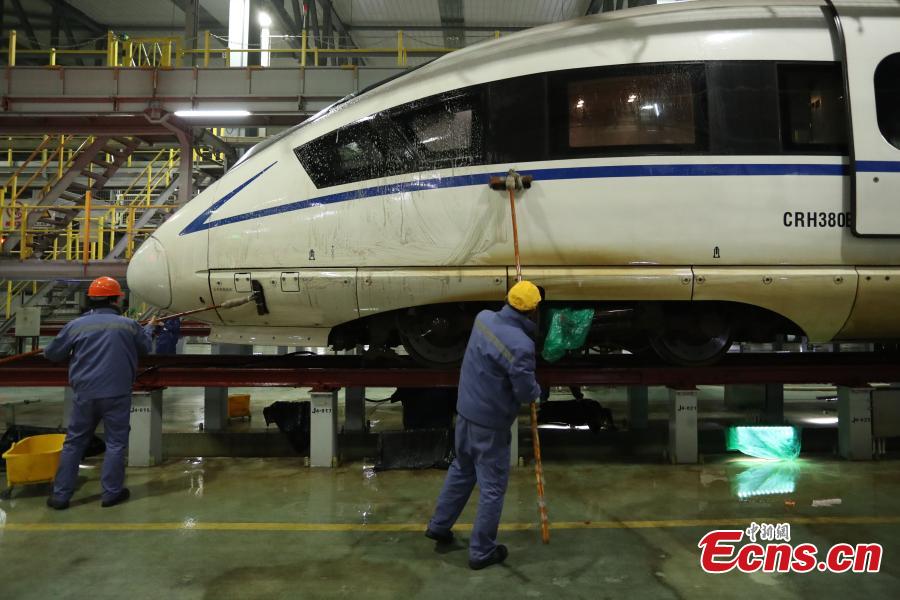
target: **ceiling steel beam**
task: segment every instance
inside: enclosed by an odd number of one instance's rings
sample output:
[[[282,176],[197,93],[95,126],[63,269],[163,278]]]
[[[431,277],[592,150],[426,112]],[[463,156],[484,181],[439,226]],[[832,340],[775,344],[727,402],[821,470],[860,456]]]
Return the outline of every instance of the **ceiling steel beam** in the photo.
[[[199,10],[199,18],[201,23],[215,24],[218,28],[224,26],[219,20],[200,4],[200,0],[171,0],[175,6],[187,14],[189,9],[186,3],[195,1]],[[121,26],[117,26],[117,30],[125,30],[128,28]]]
[[[436,25],[404,24],[350,24],[346,26],[349,31],[395,31],[399,30],[410,31],[432,31],[439,32],[444,30],[444,26]],[[494,26],[486,25],[470,25],[462,24],[459,28],[472,32],[492,32],[496,31],[507,32],[513,32],[532,28],[527,26],[521,26],[499,25]]]
[[[462,0],[438,0],[439,10],[443,33],[444,47],[451,48],[461,48],[465,45],[464,18]]]
[[[283,0],[268,0],[269,5],[272,7],[275,13],[275,17],[280,25],[284,34],[290,36],[299,35],[301,30],[300,27],[290,15],[285,8],[283,4]],[[299,49],[302,43],[295,37],[289,37],[285,40],[292,48]]]
[[[22,6],[20,0],[11,0],[16,13],[18,21],[24,30],[31,44],[33,49],[40,49],[41,46],[30,23],[29,19]]]
[[[4,273],[3,277],[8,280],[19,281],[37,280],[41,281],[53,279],[91,279],[104,275],[124,278],[127,270],[128,261],[124,260],[116,261],[91,261],[86,265],[76,261],[27,259],[28,260],[4,259],[0,261],[0,270]]]
[[[321,47],[321,33],[318,22],[318,17],[317,2],[313,0],[307,4],[309,16],[309,31],[311,31],[313,36],[313,40],[311,40],[311,46],[317,47]]]
[[[340,38],[345,40],[351,47],[356,48],[358,47],[352,38],[349,31],[334,7],[331,0],[320,0],[324,11],[330,16],[329,21],[334,29],[338,32]],[[352,64],[366,64],[365,59],[360,58],[351,60]],[[330,31],[326,32],[330,40],[332,36]],[[316,2],[313,0],[313,4]]]
[[[52,7],[56,7],[66,19],[71,19],[79,23],[90,31],[97,34],[104,34],[110,29],[107,25],[100,23],[93,19],[83,12],[69,4],[64,0],[44,0]]]

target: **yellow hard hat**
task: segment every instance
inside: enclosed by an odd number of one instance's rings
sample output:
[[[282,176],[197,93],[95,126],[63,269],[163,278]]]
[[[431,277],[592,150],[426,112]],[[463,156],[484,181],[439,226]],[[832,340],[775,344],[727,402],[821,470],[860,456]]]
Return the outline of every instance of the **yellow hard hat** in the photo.
[[[507,298],[508,303],[514,308],[522,312],[528,312],[535,309],[541,301],[540,291],[534,284],[529,281],[522,281],[517,283],[509,290]]]

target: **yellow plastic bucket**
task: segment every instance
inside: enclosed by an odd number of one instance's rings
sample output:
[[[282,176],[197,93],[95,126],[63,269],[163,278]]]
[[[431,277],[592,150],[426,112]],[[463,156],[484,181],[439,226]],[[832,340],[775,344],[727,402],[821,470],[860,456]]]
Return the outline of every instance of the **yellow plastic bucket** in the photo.
[[[251,416],[250,409],[250,402],[251,396],[247,394],[228,395],[228,418],[241,418],[245,417],[249,418]]]
[[[44,434],[25,438],[15,444],[1,456],[6,460],[7,478],[7,486],[53,481],[59,464],[61,452],[65,438],[65,434]]]

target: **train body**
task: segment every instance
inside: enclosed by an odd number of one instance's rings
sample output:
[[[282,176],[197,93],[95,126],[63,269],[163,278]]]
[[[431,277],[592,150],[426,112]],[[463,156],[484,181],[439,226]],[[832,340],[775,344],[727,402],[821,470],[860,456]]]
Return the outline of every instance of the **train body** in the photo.
[[[537,28],[453,53],[345,100],[251,150],[236,166],[162,225],[134,256],[128,271],[129,286],[150,303],[175,312],[260,291],[266,303],[210,314],[213,341],[306,346],[405,345],[411,353],[435,364],[458,359],[475,311],[501,301],[514,278],[510,208],[506,193],[489,189],[488,179],[512,169],[535,180],[515,196],[524,276],[543,287],[549,303],[597,307],[596,344],[637,348],[645,341],[666,358],[689,364],[713,360],[735,339],[761,340],[792,332],[814,341],[900,339],[900,96],[900,1],[837,3],[838,20],[825,2],[723,2],[701,1],[620,11]]]

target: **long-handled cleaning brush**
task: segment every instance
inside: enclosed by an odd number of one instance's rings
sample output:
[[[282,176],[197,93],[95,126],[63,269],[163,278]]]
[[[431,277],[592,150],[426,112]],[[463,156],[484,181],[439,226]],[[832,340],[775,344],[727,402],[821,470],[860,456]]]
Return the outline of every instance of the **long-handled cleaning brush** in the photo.
[[[172,319],[216,309],[229,309],[241,306],[255,300],[255,294],[251,294],[246,297],[229,300],[220,304],[190,310],[158,318],[155,318],[156,322],[163,322]],[[42,353],[44,349],[38,349],[32,351],[11,356],[0,359],[0,365],[12,362]],[[153,319],[141,322],[142,326],[148,323]]]
[[[516,282],[522,282],[522,275],[515,202],[515,191],[529,188],[532,181],[532,176],[521,176],[513,170],[510,170],[506,177],[492,177],[489,184],[492,189],[507,191],[510,203],[513,234],[514,253],[516,272]],[[541,532],[541,537],[544,544],[548,544],[550,539],[548,513],[544,493],[544,481],[538,427],[536,402],[531,402],[530,407],[532,439],[535,462],[535,469]]]

